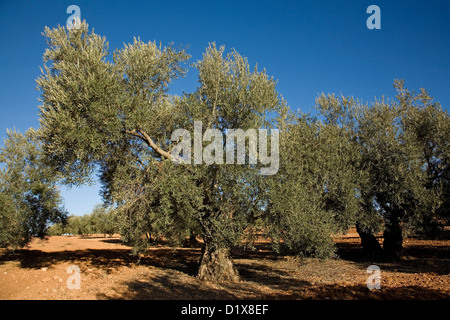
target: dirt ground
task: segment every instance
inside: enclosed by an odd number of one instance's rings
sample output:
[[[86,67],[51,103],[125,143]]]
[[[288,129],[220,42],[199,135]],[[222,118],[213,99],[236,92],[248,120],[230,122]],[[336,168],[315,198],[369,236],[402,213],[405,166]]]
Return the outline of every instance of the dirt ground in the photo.
[[[82,237],[78,236],[54,236],[43,240],[34,239],[27,248],[0,256],[0,299],[34,300],[85,299],[93,300],[114,299],[311,299],[319,300],[328,299],[352,300],[357,299],[450,299],[450,241],[448,237],[441,240],[428,240],[406,239],[404,245],[408,256],[398,262],[376,262],[365,260],[362,255],[358,234],[353,230],[346,235],[336,238],[339,259],[322,260],[312,258],[299,258],[274,255],[266,242],[257,243],[255,250],[234,249],[233,259],[243,280],[239,283],[215,283],[199,281],[194,277],[200,255],[200,248],[173,248],[159,244],[151,247],[138,263],[136,257],[131,255],[131,249],[121,243],[119,235],[108,238],[101,236]],[[379,265],[381,278],[381,289],[369,290],[366,284],[369,276],[366,269],[373,264]],[[69,266],[79,267],[80,283],[79,289],[73,288],[75,273],[67,273]]]

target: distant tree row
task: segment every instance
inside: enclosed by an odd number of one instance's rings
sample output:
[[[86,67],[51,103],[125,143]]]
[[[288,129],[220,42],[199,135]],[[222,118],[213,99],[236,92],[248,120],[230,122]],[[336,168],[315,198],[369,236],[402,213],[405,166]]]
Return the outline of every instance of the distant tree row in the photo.
[[[90,214],[86,214],[82,216],[70,216],[64,221],[59,222],[49,227],[48,231],[48,235],[79,235],[88,236],[94,234],[102,234],[106,237],[120,232],[117,216],[117,212],[112,208],[108,208],[101,205],[97,205]]]

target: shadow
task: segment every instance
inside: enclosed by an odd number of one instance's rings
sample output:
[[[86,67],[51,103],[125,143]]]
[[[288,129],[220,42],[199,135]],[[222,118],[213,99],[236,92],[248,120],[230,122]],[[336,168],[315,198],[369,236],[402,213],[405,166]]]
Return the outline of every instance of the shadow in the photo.
[[[261,285],[269,287],[275,290],[283,290],[287,288],[294,290],[310,285],[310,283],[306,281],[297,279],[293,277],[291,273],[274,268],[269,267],[266,265],[262,265],[247,263],[236,263],[236,266],[241,277],[245,281],[250,281],[256,283],[257,285]]]
[[[260,242],[253,244],[253,249],[249,249],[241,246],[237,246],[232,249],[231,253],[233,259],[260,259],[279,260],[282,256],[273,251],[272,246],[269,242]]]
[[[300,291],[312,285],[308,282],[289,278],[289,273],[266,267],[240,263],[237,263],[236,266],[242,278],[242,282],[217,282],[201,281],[196,278],[172,269],[166,269],[162,272],[158,273],[157,277],[147,277],[121,283],[121,287],[125,285],[125,290],[121,290],[110,295],[103,293],[97,295],[98,299],[152,300],[226,300],[259,299],[257,300],[292,298],[284,294],[280,296],[280,291],[285,290],[290,292]],[[272,294],[273,290],[277,290],[278,294]]]
[[[360,237],[347,237],[346,240],[352,239],[354,241],[347,241],[343,242],[339,241],[335,242],[337,256],[341,259],[348,261],[351,261],[357,263],[365,263],[369,261],[382,261],[378,256],[378,258],[368,257],[364,251],[360,242]],[[377,236],[377,240],[381,243],[379,238]]]
[[[113,244],[119,244],[131,247],[131,246],[124,243],[121,239],[113,238],[106,238],[99,240],[101,242]]]
[[[201,249],[189,248],[159,248],[149,248],[144,256],[140,260],[140,264],[164,268],[177,270],[186,274],[192,276],[196,275],[201,255]]]
[[[384,264],[385,270],[390,270],[408,273],[430,273],[440,275],[450,275],[450,247],[446,246],[430,246],[420,244],[422,245],[408,245],[405,250],[405,256],[398,261]]]
[[[435,300],[450,299],[450,295],[448,293],[419,286],[415,286],[395,287],[391,288],[382,287],[378,290],[370,290],[364,285],[352,285],[348,286],[332,285],[325,285],[312,288],[310,288],[309,292],[300,292],[290,297],[295,299],[334,300]]]
[[[163,268],[157,275],[121,283],[120,288],[124,285],[127,289],[109,295],[104,293],[97,295],[98,299],[152,300],[201,300],[268,299],[280,299],[279,292],[284,290],[291,291],[298,291],[310,286],[309,282],[293,278],[291,273],[286,271],[250,260],[241,261],[240,259],[253,259],[257,256],[267,260],[273,260],[274,256],[265,252],[250,250],[237,250],[237,254],[233,254],[234,263],[241,277],[242,282],[211,282],[198,280],[196,276],[201,253],[201,249],[190,249],[150,248],[141,260],[141,264]],[[272,294],[275,290],[278,294]]]
[[[21,268],[39,269],[46,267],[50,267],[54,264],[61,262],[70,262],[75,264],[82,262],[92,266],[113,268],[120,266],[135,264],[137,260],[136,256],[131,256],[131,250],[127,249],[93,249],[73,250],[50,252],[46,252],[39,250],[22,249],[12,253],[5,254],[0,257],[0,263],[3,263],[7,261],[18,261]]]
[[[196,279],[189,279],[190,283],[176,272],[172,271],[168,271],[163,275],[159,277],[150,279],[127,281],[123,283],[127,288],[126,292],[123,292],[119,298],[102,293],[97,295],[97,299],[114,299],[137,300],[208,300],[231,299],[236,299],[236,297],[233,293],[221,288],[217,288],[213,289]]]
[[[320,285],[296,279],[285,272],[275,269],[246,264],[238,264],[237,266],[244,281],[235,283],[229,282],[214,283],[210,282],[204,282],[173,270],[166,270],[161,276],[136,279],[120,283],[126,288],[111,295],[103,293],[97,295],[98,299],[152,300],[235,300],[252,299],[263,300],[267,299],[274,300],[437,300],[450,299],[450,294],[447,292],[419,286],[383,287],[378,290],[370,290],[364,285],[354,285],[332,284]]]
[[[125,266],[144,265],[175,270],[186,274],[192,276],[196,275],[201,254],[201,249],[187,248],[150,247],[145,254],[139,256],[132,254],[132,248],[127,248],[66,250],[49,252],[33,249],[22,249],[11,252],[6,252],[0,255],[0,264],[7,262],[19,262],[19,267],[27,269],[35,269],[50,268],[53,264],[68,262],[72,264],[77,264],[101,268],[111,270],[116,267]],[[108,239],[114,241],[117,239]]]
[[[93,240],[104,239],[112,239],[111,237],[102,235],[75,235],[75,237],[79,237],[81,239]]]
[[[299,275],[292,272],[293,268],[291,264],[278,264],[277,259],[284,259],[269,250],[265,243],[253,250],[246,250],[239,248],[233,249],[233,259],[243,282],[233,283],[218,283],[204,282],[195,278],[201,253],[199,248],[172,248],[159,246],[151,247],[141,256],[139,264],[137,257],[131,254],[130,248],[105,249],[90,249],[47,252],[39,250],[24,249],[0,256],[0,264],[10,261],[18,261],[21,268],[38,269],[51,266],[56,263],[67,262],[85,267],[93,266],[108,271],[123,266],[147,265],[159,268],[150,272],[149,276],[133,278],[119,284],[120,291],[113,293],[98,293],[97,299],[118,299],[154,300],[163,299],[204,300],[265,299],[356,300],[367,300],[450,299],[448,291],[413,285],[398,287],[386,287],[382,285],[381,290],[368,290],[365,284],[321,284],[309,279],[299,279]],[[423,245],[408,245],[407,250],[411,258],[393,263],[378,263],[382,271],[394,271],[412,273],[422,273],[427,272],[445,275],[449,274],[449,248],[444,246],[439,247]],[[368,265],[368,261],[363,256],[361,247],[357,243],[338,244],[338,251],[342,259],[348,259],[360,265],[363,271]]]
[[[196,273],[201,252],[200,249],[181,249],[159,248],[150,248],[145,255],[140,257],[133,255],[131,249],[93,249],[69,250],[50,252],[45,252],[40,250],[24,249],[4,254],[0,257],[0,264],[9,261],[18,261],[21,268],[38,269],[51,267],[54,263],[69,262],[75,264],[85,264],[91,266],[111,269],[116,267],[125,266],[138,265],[136,264],[172,269],[191,275],[195,275]]]
[[[374,258],[368,257],[363,251],[362,247],[359,243],[351,242],[345,242],[343,243],[336,243],[338,258],[348,261],[354,262],[362,267],[366,267],[370,264],[377,264],[384,270],[409,273],[432,273],[440,275],[445,275],[450,274],[450,246],[438,246],[419,244],[409,244],[404,246],[405,255],[396,261],[393,261],[382,257]]]

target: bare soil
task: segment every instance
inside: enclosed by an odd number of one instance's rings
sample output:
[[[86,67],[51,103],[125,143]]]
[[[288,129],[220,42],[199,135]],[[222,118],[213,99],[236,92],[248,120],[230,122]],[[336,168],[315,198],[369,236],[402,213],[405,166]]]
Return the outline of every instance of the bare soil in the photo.
[[[336,238],[339,258],[327,260],[276,255],[271,250],[268,242],[261,241],[256,244],[256,250],[235,249],[232,257],[243,280],[238,283],[217,283],[200,281],[195,276],[201,252],[201,248],[175,248],[160,244],[151,247],[139,261],[131,253],[131,248],[121,243],[119,235],[106,238],[101,235],[88,237],[74,236],[53,236],[46,239],[34,239],[24,250],[0,254],[0,299],[34,300],[39,299],[53,300],[66,299],[70,300],[127,299],[310,299],[318,300],[329,299],[349,300],[366,299],[450,299],[450,241],[448,237],[441,240],[406,239],[404,245],[407,253],[406,257],[397,262],[378,262],[366,260],[362,255],[359,238],[356,231],[352,230],[347,234]],[[365,271],[372,264],[378,265],[381,271],[381,289],[369,290],[366,284],[370,274]],[[80,269],[81,280],[79,289],[70,289],[66,281],[73,275],[66,272],[72,264]]]

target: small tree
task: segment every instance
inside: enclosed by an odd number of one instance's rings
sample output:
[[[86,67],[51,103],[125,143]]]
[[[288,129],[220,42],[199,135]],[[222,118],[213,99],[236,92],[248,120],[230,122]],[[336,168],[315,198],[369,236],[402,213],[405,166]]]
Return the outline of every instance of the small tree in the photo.
[[[50,223],[65,220],[66,212],[62,205],[62,200],[57,187],[57,177],[51,169],[43,164],[41,150],[35,130],[30,129],[24,134],[8,130],[7,137],[4,142],[4,146],[0,151],[0,162],[2,166],[0,170],[0,246],[17,248],[25,245],[34,236],[43,238]]]

